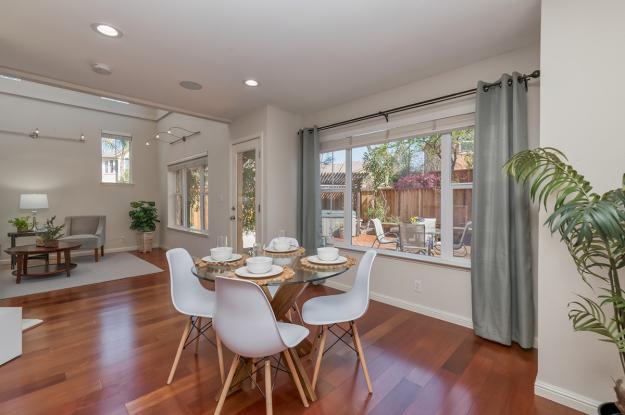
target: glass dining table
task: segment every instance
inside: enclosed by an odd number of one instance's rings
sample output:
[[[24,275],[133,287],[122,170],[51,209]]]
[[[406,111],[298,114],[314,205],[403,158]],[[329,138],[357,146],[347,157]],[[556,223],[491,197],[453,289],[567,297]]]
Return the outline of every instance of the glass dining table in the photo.
[[[262,255],[273,257],[273,264],[292,269],[294,274],[288,279],[277,278],[266,280],[260,280],[248,279],[258,283],[269,300],[277,320],[290,322],[289,310],[296,305],[297,300],[310,283],[324,281],[342,274],[349,270],[348,266],[338,267],[330,269],[313,269],[302,264],[300,259],[311,253],[306,253],[302,250],[294,254],[276,254],[264,252]],[[216,276],[235,277],[234,270],[243,264],[248,252],[241,251],[242,260],[232,262],[236,265],[228,265],[224,263],[212,264],[204,262],[200,265],[196,262],[192,269],[192,273],[201,280],[214,283]],[[308,399],[315,401],[316,395],[301,362],[300,357],[308,355],[312,351],[313,345],[310,340],[305,339],[295,349],[289,350],[303,387]],[[240,389],[242,382],[248,375],[254,371],[254,363],[249,359],[241,359],[240,366],[247,366],[237,371],[237,376],[233,381],[230,393]],[[272,286],[278,286],[277,290],[268,289]]]

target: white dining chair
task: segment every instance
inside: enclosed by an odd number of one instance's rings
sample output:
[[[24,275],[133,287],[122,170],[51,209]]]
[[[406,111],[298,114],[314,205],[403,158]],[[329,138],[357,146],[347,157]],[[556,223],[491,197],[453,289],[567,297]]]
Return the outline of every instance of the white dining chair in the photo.
[[[307,324],[321,327],[318,335],[319,341],[318,352],[313,374],[312,385],[313,390],[315,389],[319,373],[322,357],[330,348],[340,340],[356,352],[362,367],[369,393],[373,393],[372,387],[362,346],[355,321],[363,316],[367,310],[369,302],[369,293],[371,269],[376,255],[376,250],[368,250],[363,256],[358,267],[356,277],[353,285],[349,292],[341,294],[316,297],[307,301],[302,308],[303,321]],[[324,350],[328,330],[339,339],[325,351]],[[350,334],[353,340],[355,348],[341,338],[346,334]],[[340,335],[331,330],[334,325],[345,332]],[[350,327],[346,330],[338,324],[348,323]]]
[[[376,238],[372,243],[371,247],[375,247],[374,246],[377,241],[379,248],[383,244],[388,244],[395,243],[397,248],[399,238],[396,233],[392,232],[384,232],[382,222],[377,218],[370,219],[372,224],[373,222]]]
[[[264,361],[264,379],[266,406],[267,413],[272,414],[271,356],[282,353],[304,406],[308,408],[308,402],[288,348],[293,348],[308,336],[309,330],[303,326],[276,321],[274,313],[266,295],[258,285],[250,281],[221,277],[216,277],[215,285],[216,289],[216,303],[214,323],[214,327],[223,344],[235,354],[223,387],[215,413],[219,415],[223,406],[241,357],[249,358],[255,361]],[[280,360],[276,369],[280,368]],[[254,374],[256,369],[254,365]]]
[[[189,345],[195,341],[195,352],[197,355],[200,337],[204,336],[210,341],[205,333],[212,325],[215,307],[215,293],[203,287],[199,280],[192,274],[193,259],[185,249],[175,248],[166,252],[169,267],[171,286],[171,298],[175,309],[179,312],[188,316],[168,379],[166,384],[171,384],[183,350]],[[222,348],[219,336],[216,336],[216,344],[221,381],[224,382],[224,369]],[[202,318],[208,319],[208,322],[202,325]],[[190,339],[193,328],[196,336]]]

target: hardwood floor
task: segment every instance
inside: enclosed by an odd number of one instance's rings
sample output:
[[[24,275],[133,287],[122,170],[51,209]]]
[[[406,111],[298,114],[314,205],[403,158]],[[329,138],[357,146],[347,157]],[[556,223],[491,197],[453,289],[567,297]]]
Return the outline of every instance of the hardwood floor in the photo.
[[[184,351],[172,385],[165,385],[185,321],[171,306],[168,273],[161,273],[0,301],[1,306],[23,306],[24,317],[45,319],[44,324],[24,334],[24,355],[0,367],[0,414],[212,414],[217,403],[215,399],[220,384],[216,349],[205,340],[201,340],[198,356],[190,346]],[[358,324],[374,389],[370,397],[356,355],[344,345],[338,344],[324,357],[317,386],[318,400],[305,409],[293,384],[285,373],[278,374],[273,395],[274,414],[455,414],[575,414],[579,413],[533,395],[533,384],[536,373],[536,351],[524,351],[517,347],[504,347],[479,339],[468,329],[373,301],[366,315]],[[223,414],[262,414],[265,410],[264,397],[248,388],[226,399]],[[167,268],[163,251],[157,250],[150,254],[136,254],[163,269]],[[331,292],[329,288],[315,285],[304,294],[308,297]],[[312,375],[313,361],[303,358],[306,369]],[[225,353],[227,367],[233,354]],[[330,334],[327,343],[334,342]]]

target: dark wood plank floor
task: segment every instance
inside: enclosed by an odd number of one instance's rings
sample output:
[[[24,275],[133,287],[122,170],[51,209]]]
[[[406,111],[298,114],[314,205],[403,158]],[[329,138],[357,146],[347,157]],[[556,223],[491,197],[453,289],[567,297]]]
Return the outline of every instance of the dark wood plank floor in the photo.
[[[191,347],[184,351],[174,382],[170,387],[165,384],[184,323],[184,317],[175,312],[170,301],[168,273],[162,273],[1,301],[0,306],[24,306],[24,317],[45,319],[45,324],[24,333],[24,355],[0,367],[0,414],[212,414],[216,403],[214,397],[220,387],[214,348],[205,340],[201,342],[198,356]],[[285,374],[279,374],[273,396],[275,414],[455,414],[574,414],[578,413],[533,395],[533,384],[536,373],[536,352],[500,346],[477,338],[468,329],[372,301],[369,311],[359,323],[375,394],[368,396],[366,385],[354,352],[339,344],[324,357],[317,390],[320,399],[305,410],[302,406],[295,388]],[[264,414],[264,399],[254,390],[245,390],[232,396],[226,401],[224,414]],[[167,269],[164,252],[157,250],[150,254],[138,255],[163,269]],[[333,291],[324,287],[310,287],[305,296],[321,295]],[[304,363],[312,373],[312,362],[305,358]],[[226,366],[232,355],[226,354]]]

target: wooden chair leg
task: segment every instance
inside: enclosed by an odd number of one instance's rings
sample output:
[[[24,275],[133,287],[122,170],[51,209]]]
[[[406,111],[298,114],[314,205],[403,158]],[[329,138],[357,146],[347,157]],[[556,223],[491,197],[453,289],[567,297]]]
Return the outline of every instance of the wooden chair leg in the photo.
[[[104,248],[103,244],[100,248],[100,251],[101,257],[104,257]]]
[[[316,385],[320,368],[321,361],[323,356],[323,352],[324,352],[327,333],[327,330],[325,326],[321,326],[321,339],[320,339],[318,352],[313,374],[312,383],[312,388],[313,392],[316,388]]]
[[[360,339],[358,333],[356,325],[354,322],[351,322],[350,325],[352,329],[354,342],[363,371],[368,388],[369,394],[372,394],[373,392],[372,386],[364,354],[364,350],[362,347]]]
[[[232,362],[228,375],[223,385],[219,400],[216,408],[214,414],[219,415],[220,414],[227,396],[234,376],[239,362],[239,355],[235,355]]]
[[[301,399],[304,407],[309,407],[309,405],[301,383],[298,373],[297,373],[292,359],[290,354],[287,349],[283,354],[285,359],[288,367],[291,374]]]
[[[100,261],[99,260],[99,250],[100,249],[96,248],[94,249],[95,261],[96,262]]]
[[[271,368],[270,361],[266,359],[265,364],[265,372],[264,376],[265,388],[266,412],[267,415],[273,415],[272,400],[272,396],[271,373]],[[297,374],[294,375],[297,377]]]
[[[216,337],[216,344],[218,357],[218,361],[220,374],[220,379],[223,386],[224,381],[225,373],[223,357],[223,353],[221,341],[219,336],[217,334]]]
[[[196,337],[195,346],[195,352],[196,356],[198,354],[200,337],[201,337],[201,332],[202,318],[200,317],[198,317],[196,321],[197,339]]]
[[[182,334],[177,352],[166,384],[171,384],[182,352],[184,347],[185,341],[188,335],[191,328],[191,320],[192,319],[188,318],[186,323]]]

